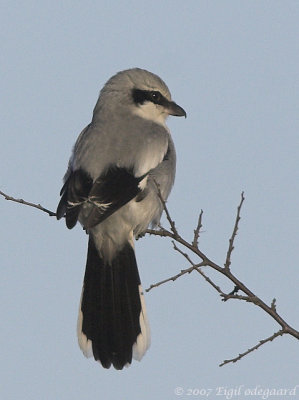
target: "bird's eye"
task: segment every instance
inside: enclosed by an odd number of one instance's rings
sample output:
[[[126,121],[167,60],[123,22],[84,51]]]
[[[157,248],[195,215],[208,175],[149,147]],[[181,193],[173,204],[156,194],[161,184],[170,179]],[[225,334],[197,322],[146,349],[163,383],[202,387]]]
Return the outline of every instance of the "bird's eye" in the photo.
[[[151,93],[150,91],[151,98],[154,103],[159,103],[161,101],[162,97],[161,93],[158,91],[152,91]]]

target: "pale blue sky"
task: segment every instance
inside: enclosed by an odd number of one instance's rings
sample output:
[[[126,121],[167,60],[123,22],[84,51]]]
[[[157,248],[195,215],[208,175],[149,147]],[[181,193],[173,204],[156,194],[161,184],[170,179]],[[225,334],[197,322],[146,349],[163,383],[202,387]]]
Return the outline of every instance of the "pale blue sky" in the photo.
[[[0,190],[55,210],[63,177],[73,143],[80,131],[89,121],[100,89],[107,79],[117,71],[136,66],[145,68],[161,76],[170,88],[175,101],[187,111],[188,119],[168,119],[178,154],[176,183],[168,203],[179,230],[190,239],[200,209],[204,209],[204,229],[199,247],[214,261],[223,264],[241,190],[245,191],[245,201],[232,267],[237,276],[267,302],[277,298],[277,309],[288,322],[298,329],[298,202],[299,190],[298,167],[299,1],[203,1],[199,0],[177,1],[32,1],[22,2],[1,0],[1,49],[1,175]],[[76,331],[77,312],[85,264],[87,238],[80,226],[69,232],[63,224],[37,210],[0,200],[1,220],[1,271],[0,284],[1,324],[0,399],[163,399],[189,398],[174,395],[174,388],[213,389],[210,398],[215,399],[218,386],[253,388],[291,388],[298,384],[298,342],[292,337],[279,338],[235,364],[218,368],[221,360],[233,357],[279,329],[278,325],[259,309],[241,302],[221,302],[219,296],[195,273],[149,292],[146,298],[152,333],[152,346],[142,361],[122,371],[106,370],[93,361],[85,359],[77,346]],[[136,244],[139,267],[144,288],[189,266],[172,249],[169,241],[146,237]],[[223,288],[232,289],[223,279],[206,270]]]

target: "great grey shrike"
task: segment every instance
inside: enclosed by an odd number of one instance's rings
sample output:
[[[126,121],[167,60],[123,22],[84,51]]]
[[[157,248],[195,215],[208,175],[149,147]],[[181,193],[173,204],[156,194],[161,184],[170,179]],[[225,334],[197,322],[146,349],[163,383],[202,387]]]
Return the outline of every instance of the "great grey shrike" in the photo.
[[[80,134],[75,144],[64,179],[64,184],[60,193],[61,197],[57,210],[57,219],[65,217],[67,228],[72,229],[78,220],[89,235],[87,260],[78,318],[78,342],[85,356],[92,356],[106,368],[112,365],[118,370],[131,364],[132,358],[140,360],[150,345],[150,331],[146,313],[145,303],[134,251],[134,238],[144,234],[149,225],[156,226],[159,222],[163,207],[157,192],[158,185],[162,198],[166,200],[171,190],[175,176],[176,157],[174,145],[165,121],[169,115],[186,117],[185,110],[171,100],[171,96],[166,84],[156,75],[143,69],[136,68],[118,72],[104,86],[94,109],[92,121]]]

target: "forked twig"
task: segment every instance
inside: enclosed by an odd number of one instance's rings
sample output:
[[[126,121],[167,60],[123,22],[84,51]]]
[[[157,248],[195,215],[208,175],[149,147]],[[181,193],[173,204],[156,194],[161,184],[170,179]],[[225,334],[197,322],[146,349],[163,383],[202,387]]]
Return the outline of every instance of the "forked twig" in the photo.
[[[277,312],[275,297],[272,301],[270,306],[266,304],[232,273],[230,268],[231,262],[231,255],[234,248],[234,242],[237,234],[240,217],[241,208],[245,199],[242,191],[241,200],[237,209],[237,214],[232,234],[230,239],[225,262],[223,268],[214,262],[198,248],[198,242],[201,226],[202,228],[202,219],[203,211],[200,212],[197,225],[194,231],[194,235],[192,243],[188,242],[179,234],[167,208],[166,203],[162,197],[159,187],[155,182],[157,189],[157,193],[161,201],[168,221],[170,226],[170,231],[160,226],[160,230],[148,229],[146,232],[153,235],[171,238],[175,250],[179,252],[187,261],[192,266],[186,269],[182,269],[178,274],[151,285],[146,291],[148,292],[152,289],[170,281],[174,281],[184,275],[190,273],[195,270],[219,293],[223,301],[231,299],[239,300],[249,302],[257,306],[262,309],[276,321],[281,327],[281,329],[266,339],[260,340],[258,344],[239,354],[237,357],[223,361],[220,366],[230,363],[235,363],[264,344],[273,340],[277,337],[287,334],[299,339],[299,332],[290,326]],[[219,286],[215,283],[202,271],[202,267],[210,267],[226,277],[234,284],[234,289],[229,293],[224,293]],[[0,194],[7,200],[33,207],[48,214],[50,216],[56,216],[56,213],[49,210],[39,204],[35,204],[21,199],[17,199],[0,191]],[[191,259],[188,253],[181,250],[176,243],[180,244],[202,260],[198,263],[194,263]],[[237,294],[241,290],[245,295]]]
[[[234,242],[237,234],[241,210],[244,200],[244,194],[242,191],[241,200],[237,209],[237,214],[232,234],[230,240],[224,267],[221,267],[212,261],[198,249],[196,238],[191,244],[180,235],[176,231],[176,235],[164,228],[160,231],[148,230],[148,233],[163,237],[169,237],[182,245],[198,256],[203,261],[197,265],[192,262],[187,254],[180,250],[176,246],[175,250],[178,250],[184,257],[192,265],[189,269],[183,270],[175,276],[175,280],[186,273],[185,271],[191,272],[195,269],[203,276],[206,281],[214,287],[221,296],[223,301],[231,299],[239,300],[249,302],[257,306],[262,309],[276,321],[281,327],[283,328],[267,339],[262,340],[255,346],[231,360],[227,360],[220,364],[220,367],[230,362],[236,362],[248,354],[257,349],[262,345],[274,339],[278,336],[285,334],[289,334],[299,340],[299,331],[291,327],[278,313],[276,309],[276,301],[274,298],[270,306],[268,305],[256,295],[243,283],[237,279],[230,269],[231,259],[231,255],[234,248]],[[203,273],[199,266],[208,266],[220,273],[230,280],[234,285],[234,290],[226,295],[214,282]],[[159,283],[159,285],[164,284],[170,280],[164,280]],[[236,294],[241,290],[245,295]],[[154,283],[150,288],[157,287]],[[164,206],[168,212],[166,203]]]

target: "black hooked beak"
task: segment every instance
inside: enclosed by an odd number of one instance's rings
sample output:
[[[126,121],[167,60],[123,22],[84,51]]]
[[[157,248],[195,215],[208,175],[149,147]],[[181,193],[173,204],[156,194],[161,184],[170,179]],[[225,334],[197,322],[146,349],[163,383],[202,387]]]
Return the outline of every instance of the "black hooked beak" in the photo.
[[[187,117],[187,115],[184,109],[175,103],[176,102],[171,101],[169,103],[168,101],[167,107],[166,107],[169,114],[170,115],[181,117],[182,116]]]

